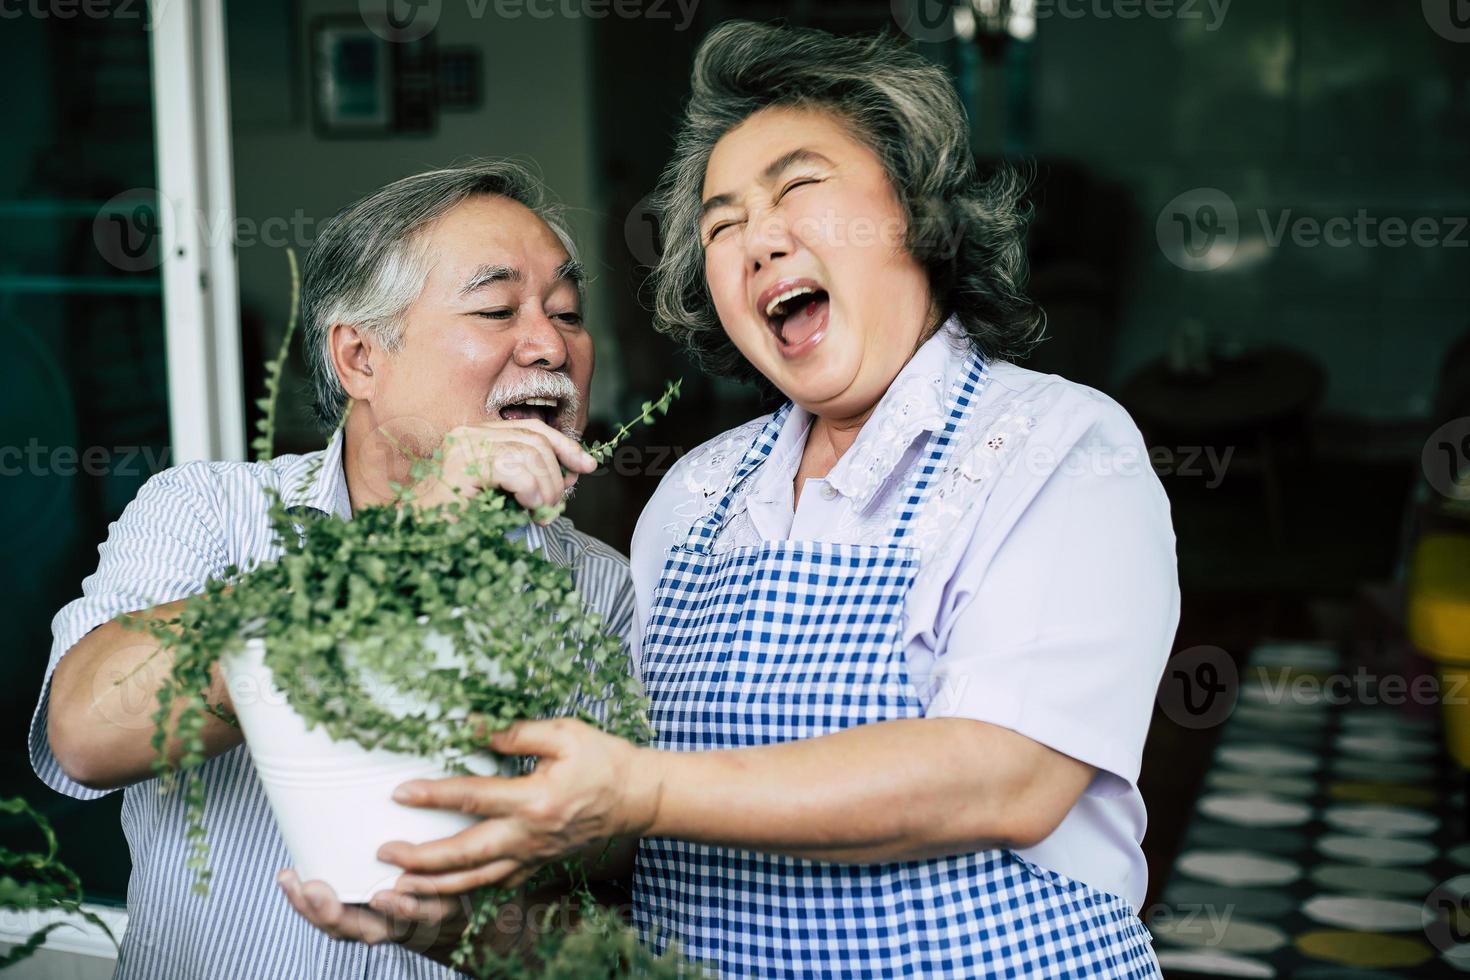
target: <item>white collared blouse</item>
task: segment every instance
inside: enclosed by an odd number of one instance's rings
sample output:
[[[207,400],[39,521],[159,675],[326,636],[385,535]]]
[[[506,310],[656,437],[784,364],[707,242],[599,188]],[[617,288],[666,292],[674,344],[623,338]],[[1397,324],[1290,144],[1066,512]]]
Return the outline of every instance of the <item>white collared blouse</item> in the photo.
[[[914,524],[910,542],[920,550],[920,570],[907,600],[904,639],[908,669],[930,717],[964,717],[1003,726],[1098,768],[1098,776],[1055,832],[1022,857],[1141,907],[1148,877],[1141,846],[1147,815],[1136,784],[1156,690],[1178,623],[1179,593],[1170,507],[1135,424],[1114,401],[1093,389],[1005,362],[993,362],[968,427],[958,435],[955,453]],[[795,507],[793,486],[812,416],[795,406],[769,457],[737,497],[714,551],[774,540],[880,543],[894,515],[904,482],[928,432],[944,424],[946,395],[969,354],[964,336],[953,321],[923,345],[894,381],[855,441],[825,478],[808,480]],[[667,552],[719,501],[747,447],[770,416],[727,431],[682,458],[664,478],[640,518],[632,544],[632,572],[637,604],[634,663]]]

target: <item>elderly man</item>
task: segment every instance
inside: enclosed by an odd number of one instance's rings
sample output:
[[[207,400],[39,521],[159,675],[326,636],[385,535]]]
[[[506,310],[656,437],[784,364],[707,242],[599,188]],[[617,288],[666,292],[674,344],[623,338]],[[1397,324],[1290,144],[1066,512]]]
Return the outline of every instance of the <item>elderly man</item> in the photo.
[[[85,800],[125,787],[122,817],[134,863],[117,978],[444,977],[450,970],[396,946],[334,941],[295,914],[275,882],[288,857],[237,729],[211,718],[204,733],[209,760],[198,774],[211,786],[212,894],[191,895],[182,796],[159,794],[152,778],[151,718],[167,667],[153,642],[117,623],[124,612],[166,617],[228,567],[269,560],[275,553],[262,487],[278,487],[289,503],[347,517],[360,508],[393,503],[392,484],[409,480],[408,452],[423,454],[454,435],[442,476],[416,488],[414,505],[426,506],[494,486],[531,508],[556,502],[596,463],[578,446],[593,368],[593,342],[581,322],[582,274],[571,238],[529,174],[512,164],[495,162],[416,175],[393,183],[351,206],[327,225],[307,261],[303,286],[305,334],[319,418],[331,430],[351,405],[346,425],[322,452],[256,464],[193,462],[152,478],[109,531],[97,571],[83,582],[83,595],[55,616],[53,651],[29,738],[32,764],[48,786]],[[625,557],[558,520],[526,529],[529,544],[572,569],[581,595],[624,636],[635,610]],[[228,706],[228,693],[217,675],[209,697]],[[315,483],[303,485],[302,476],[324,455]]]

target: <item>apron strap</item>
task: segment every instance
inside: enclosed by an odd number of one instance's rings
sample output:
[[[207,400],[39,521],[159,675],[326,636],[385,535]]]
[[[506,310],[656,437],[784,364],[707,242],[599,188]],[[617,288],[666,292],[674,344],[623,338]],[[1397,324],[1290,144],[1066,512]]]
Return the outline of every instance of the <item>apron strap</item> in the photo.
[[[913,470],[889,535],[889,542],[894,545],[902,544],[914,518],[928,497],[935,475],[941,472],[951,453],[956,433],[967,423],[972,414],[975,397],[987,381],[988,369],[983,357],[972,351],[967,361],[965,371],[954,382],[948,397],[949,414],[943,427],[930,433],[920,460]]]
[[[900,544],[907,533],[912,520],[927,498],[934,475],[940,472],[950,455],[955,435],[971,416],[975,396],[984,385],[988,373],[985,360],[973,351],[967,361],[965,372],[954,382],[947,401],[950,411],[944,427],[930,433],[921,461],[915,468],[889,536],[890,544]],[[692,524],[684,545],[690,551],[702,553],[708,550],[722,528],[731,504],[745,482],[769,456],[793,407],[789,400],[773,416],[750,445],[717,506],[708,515]]]
[[[746,452],[722,498],[712,512],[693,524],[686,539],[686,549],[700,553],[707,551],[723,526],[727,513],[737,493],[748,478],[770,454],[794,403],[787,401],[773,416],[753,441]]]

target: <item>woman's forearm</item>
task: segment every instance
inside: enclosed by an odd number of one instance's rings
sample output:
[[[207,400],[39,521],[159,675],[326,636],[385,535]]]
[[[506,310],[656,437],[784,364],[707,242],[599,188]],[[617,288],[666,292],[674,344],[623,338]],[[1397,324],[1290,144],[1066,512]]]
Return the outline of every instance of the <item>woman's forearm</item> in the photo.
[[[856,727],[827,736],[739,750],[683,753],[650,751],[645,763],[659,784],[659,801],[653,823],[645,834],[828,861],[863,863],[923,859],[999,846],[1030,846],[1049,834],[1086,788],[1093,768],[1008,730],[965,718],[895,720]]]

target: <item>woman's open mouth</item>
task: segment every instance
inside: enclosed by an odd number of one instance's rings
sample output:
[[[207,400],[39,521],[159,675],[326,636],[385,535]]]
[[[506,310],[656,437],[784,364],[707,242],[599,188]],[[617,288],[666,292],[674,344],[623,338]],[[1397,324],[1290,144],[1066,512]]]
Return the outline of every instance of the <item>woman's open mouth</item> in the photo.
[[[820,343],[828,324],[829,294],[824,288],[809,279],[779,284],[767,290],[761,297],[762,311],[768,325],[777,339],[783,356],[792,357],[805,353]]]

